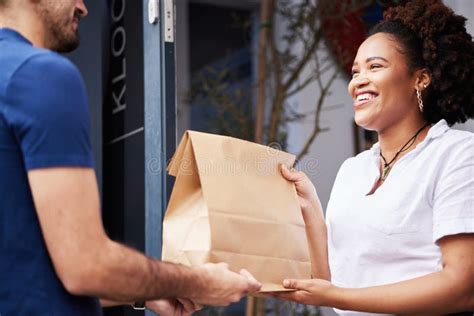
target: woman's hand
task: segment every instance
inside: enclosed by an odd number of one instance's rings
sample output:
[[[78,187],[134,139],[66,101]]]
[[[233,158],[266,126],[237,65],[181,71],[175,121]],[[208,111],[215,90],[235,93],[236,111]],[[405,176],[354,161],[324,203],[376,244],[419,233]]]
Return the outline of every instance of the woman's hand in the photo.
[[[280,169],[281,173],[285,179],[289,181],[294,183],[297,191],[298,198],[305,222],[307,222],[307,220],[316,210],[316,214],[322,219],[324,218],[320,201],[316,190],[314,186],[311,181],[304,172],[296,171],[293,167],[290,171],[285,165],[281,164]]]
[[[275,292],[270,295],[274,297],[283,300],[293,301],[302,304],[322,306],[331,306],[329,300],[329,296],[336,287],[328,281],[320,279],[297,280],[293,279],[283,280],[283,286],[288,289],[293,289],[296,291],[288,292]]]

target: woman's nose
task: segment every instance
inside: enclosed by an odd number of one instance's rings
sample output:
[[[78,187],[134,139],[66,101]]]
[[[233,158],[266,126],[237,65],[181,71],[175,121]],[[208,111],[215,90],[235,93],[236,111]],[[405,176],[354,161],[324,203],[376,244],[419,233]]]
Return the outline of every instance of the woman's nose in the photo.
[[[362,74],[357,75],[359,76],[353,78],[350,82],[348,88],[350,96],[351,95],[352,95],[355,90],[358,89],[359,89],[369,84],[369,81],[367,77]]]
[[[357,77],[353,79],[353,83],[356,88],[359,87],[367,85],[369,82],[368,78],[363,74],[362,73],[357,76]]]

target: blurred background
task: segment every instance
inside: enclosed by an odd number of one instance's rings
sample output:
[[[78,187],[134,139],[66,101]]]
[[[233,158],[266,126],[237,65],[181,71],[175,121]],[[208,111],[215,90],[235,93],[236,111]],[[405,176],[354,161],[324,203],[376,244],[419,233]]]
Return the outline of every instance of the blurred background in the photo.
[[[110,0],[85,0],[90,15],[81,24],[81,47],[68,57],[78,66],[83,75],[88,90],[92,120],[92,138],[98,178],[102,195],[104,224],[112,237],[155,257],[161,255],[161,224],[174,180],[166,175],[165,168],[182,134],[189,129],[231,136],[253,141],[293,153],[298,157],[297,167],[307,173],[315,184],[325,209],[336,174],[344,160],[370,147],[376,141],[376,134],[357,128],[353,121],[352,101],[347,92],[352,61],[369,28],[380,20],[384,9],[401,0]],[[207,309],[199,314],[207,315],[335,315],[330,309],[301,306],[269,300],[245,300],[227,309]],[[454,11],[467,17],[467,30],[474,35],[474,2],[470,0],[444,0]],[[137,315],[144,314],[126,307],[106,310],[106,315]],[[474,132],[474,121],[454,127]],[[158,11],[150,11],[150,5],[157,5]]]

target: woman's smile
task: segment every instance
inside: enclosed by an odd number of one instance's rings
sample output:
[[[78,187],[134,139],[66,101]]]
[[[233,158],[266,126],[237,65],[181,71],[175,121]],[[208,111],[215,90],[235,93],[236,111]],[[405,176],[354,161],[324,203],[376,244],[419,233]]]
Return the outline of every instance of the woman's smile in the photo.
[[[356,109],[361,107],[367,104],[371,103],[378,97],[378,93],[374,91],[368,90],[360,90],[362,91],[357,91],[355,96],[356,96],[354,100],[354,108]]]

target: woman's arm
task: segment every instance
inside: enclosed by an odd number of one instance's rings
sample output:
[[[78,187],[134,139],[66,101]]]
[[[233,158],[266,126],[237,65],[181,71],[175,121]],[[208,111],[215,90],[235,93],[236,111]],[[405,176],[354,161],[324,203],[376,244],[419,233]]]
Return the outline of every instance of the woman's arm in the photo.
[[[302,210],[303,214],[307,213],[309,214],[303,215],[305,223],[306,232],[312,269],[312,278],[315,278],[327,280],[331,280],[331,276],[328,261],[327,234],[327,228],[324,219],[319,218],[315,214],[323,212],[319,202],[319,206],[315,206],[308,210]]]
[[[357,289],[338,288],[324,280],[285,280],[284,285],[288,288],[298,289],[290,293],[278,293],[273,296],[280,298],[307,304],[335,307],[339,309],[378,313],[401,314],[411,314],[428,313],[432,315],[474,310],[474,234],[463,234],[442,238],[439,242],[443,257],[443,270],[421,277],[393,284],[380,286]]]
[[[289,170],[282,164],[281,172],[285,179],[295,184],[302,214],[305,224],[307,238],[311,263],[312,269],[312,277],[320,279],[329,280],[331,279],[328,261],[327,238],[327,231],[322,207],[315,188],[305,173],[297,171],[293,169]]]

